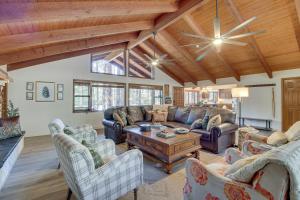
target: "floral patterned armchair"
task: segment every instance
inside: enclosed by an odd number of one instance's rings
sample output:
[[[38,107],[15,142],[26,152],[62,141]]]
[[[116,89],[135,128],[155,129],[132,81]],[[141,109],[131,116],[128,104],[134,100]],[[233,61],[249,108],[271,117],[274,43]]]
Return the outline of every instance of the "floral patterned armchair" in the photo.
[[[224,175],[225,171],[231,165],[227,163],[215,163],[206,165],[194,158],[187,159],[186,168],[186,182],[183,191],[184,200],[227,200],[282,200],[287,199],[289,184],[288,185],[289,180],[288,173],[284,167],[276,164],[268,164],[261,170],[257,172],[250,183],[246,183],[238,182],[229,178]]]

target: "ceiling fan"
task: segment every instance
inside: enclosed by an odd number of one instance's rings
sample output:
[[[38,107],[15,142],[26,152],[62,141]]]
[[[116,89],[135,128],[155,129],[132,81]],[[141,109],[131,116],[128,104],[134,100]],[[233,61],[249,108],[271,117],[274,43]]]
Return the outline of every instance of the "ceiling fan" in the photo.
[[[242,38],[254,35],[260,34],[265,32],[264,30],[253,32],[244,33],[239,35],[231,35],[235,32],[241,29],[249,24],[255,20],[256,18],[255,16],[249,19],[235,27],[229,31],[221,35],[221,31],[220,29],[221,25],[220,20],[218,13],[218,0],[216,0],[216,15],[214,19],[214,36],[213,38],[204,36],[202,35],[197,35],[183,32],[182,34],[186,36],[195,38],[203,40],[201,43],[191,44],[181,45],[183,46],[187,46],[187,47],[191,46],[194,47],[199,48],[199,53],[202,52],[196,59],[196,61],[199,61],[203,59],[214,47],[217,49],[217,53],[221,51],[221,47],[222,43],[227,44],[239,46],[246,46],[247,44],[248,43],[237,41],[236,39]]]
[[[147,67],[156,67],[161,65],[162,64],[173,64],[173,59],[167,59],[168,54],[158,55],[156,52],[154,46],[153,48],[153,55],[151,58],[148,54],[144,54],[144,55],[146,58]],[[153,37],[155,43],[156,40],[156,32],[153,32]]]

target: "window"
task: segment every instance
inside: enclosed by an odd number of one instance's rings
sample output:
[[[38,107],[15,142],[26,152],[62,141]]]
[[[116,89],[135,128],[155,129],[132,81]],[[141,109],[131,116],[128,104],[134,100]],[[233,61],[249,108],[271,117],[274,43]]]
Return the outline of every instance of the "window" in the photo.
[[[74,106],[73,110],[76,112],[85,111],[102,111],[110,107],[119,106],[125,106],[125,88],[126,88],[125,84],[121,83],[100,82],[98,81],[86,81],[74,80]]]
[[[130,106],[139,105],[161,105],[163,102],[163,88],[162,86],[144,85],[133,84],[129,84],[129,104]]]
[[[102,55],[98,55],[92,54],[91,57],[91,72],[98,73],[108,74],[117,75],[125,75],[125,71],[126,71],[124,66],[123,63],[118,60],[113,61],[109,62],[104,59],[106,55],[107,54]]]
[[[187,105],[196,105],[199,101],[200,93],[199,91],[191,90],[185,90],[184,95],[184,104]]]
[[[153,79],[154,77],[154,67],[151,67],[149,64],[149,60],[145,55],[141,48],[137,47],[136,47],[129,52],[128,75],[128,76],[133,77],[148,79]]]

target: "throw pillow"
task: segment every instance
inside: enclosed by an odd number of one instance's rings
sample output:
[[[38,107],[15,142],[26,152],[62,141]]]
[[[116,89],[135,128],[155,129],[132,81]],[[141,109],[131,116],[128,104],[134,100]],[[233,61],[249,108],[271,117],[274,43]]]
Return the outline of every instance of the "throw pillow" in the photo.
[[[153,112],[152,122],[166,122],[167,117],[167,113],[166,112],[162,112],[158,111],[157,112]]]
[[[141,107],[141,110],[144,116],[144,121],[151,121],[152,119],[152,113],[153,107],[151,106],[145,106]]]
[[[127,116],[126,112],[125,112],[122,110],[118,110],[118,112],[117,112],[120,117],[121,118],[124,125],[125,127],[127,124]]]
[[[261,155],[252,155],[254,156],[247,157],[239,160],[235,162],[226,170],[224,175],[227,176],[233,173],[234,173],[241,168],[251,163],[259,157]]]
[[[285,132],[285,133],[287,137],[287,140],[290,141],[294,141],[300,139],[300,121],[299,121],[295,123]]]
[[[82,142],[82,145],[86,146],[90,152],[94,161],[95,166],[96,170],[99,166],[100,167],[105,164],[102,158],[99,153],[95,150],[96,149],[91,146],[93,145],[88,144],[84,139]]]
[[[76,134],[76,129],[72,128],[74,127],[66,126],[63,130],[64,133],[71,136],[75,134]]]
[[[131,126],[134,125],[135,123],[131,116],[129,115],[126,116],[128,124],[129,125]]]
[[[175,115],[177,110],[177,106],[169,106],[168,108],[168,112],[167,121],[174,121],[175,119]]]
[[[203,119],[198,119],[196,120],[192,123],[190,130],[191,128],[191,130],[194,129],[202,129],[202,127]]]
[[[175,114],[175,118],[174,121],[184,123],[186,123],[190,112],[190,107],[178,107]]]
[[[275,146],[280,146],[287,143],[288,142],[287,137],[284,133],[280,132],[275,132],[271,134],[267,139],[267,144]]]
[[[19,116],[15,117],[5,118],[1,119],[2,123],[2,127],[3,126],[0,130],[0,139],[6,139],[12,137],[21,136],[22,134],[21,127],[19,121]]]
[[[206,113],[206,108],[202,107],[192,107],[187,120],[187,124],[192,124],[195,120],[199,119],[203,119]]]
[[[203,120],[202,125],[202,129],[205,130],[207,129],[207,126],[209,121],[209,117],[210,116],[206,115]]]
[[[113,119],[119,123],[120,123],[123,128],[125,125],[122,119],[116,111],[113,113]]]
[[[213,127],[221,125],[221,118],[220,114],[217,115],[209,119],[207,126],[207,131],[210,131]]]
[[[128,115],[130,115],[133,121],[136,122],[143,121],[144,119],[144,117],[140,107],[138,106],[129,106],[128,109]]]

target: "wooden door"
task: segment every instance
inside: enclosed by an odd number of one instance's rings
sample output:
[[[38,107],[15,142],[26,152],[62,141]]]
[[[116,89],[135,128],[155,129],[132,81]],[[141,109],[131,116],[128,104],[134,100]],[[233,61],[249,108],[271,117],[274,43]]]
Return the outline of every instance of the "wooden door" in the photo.
[[[173,87],[173,105],[178,106],[184,106],[184,88],[182,87]]]
[[[300,120],[300,77],[296,77],[298,78],[290,78],[282,79],[282,127],[283,131],[286,131],[289,127],[295,123],[295,122]]]

